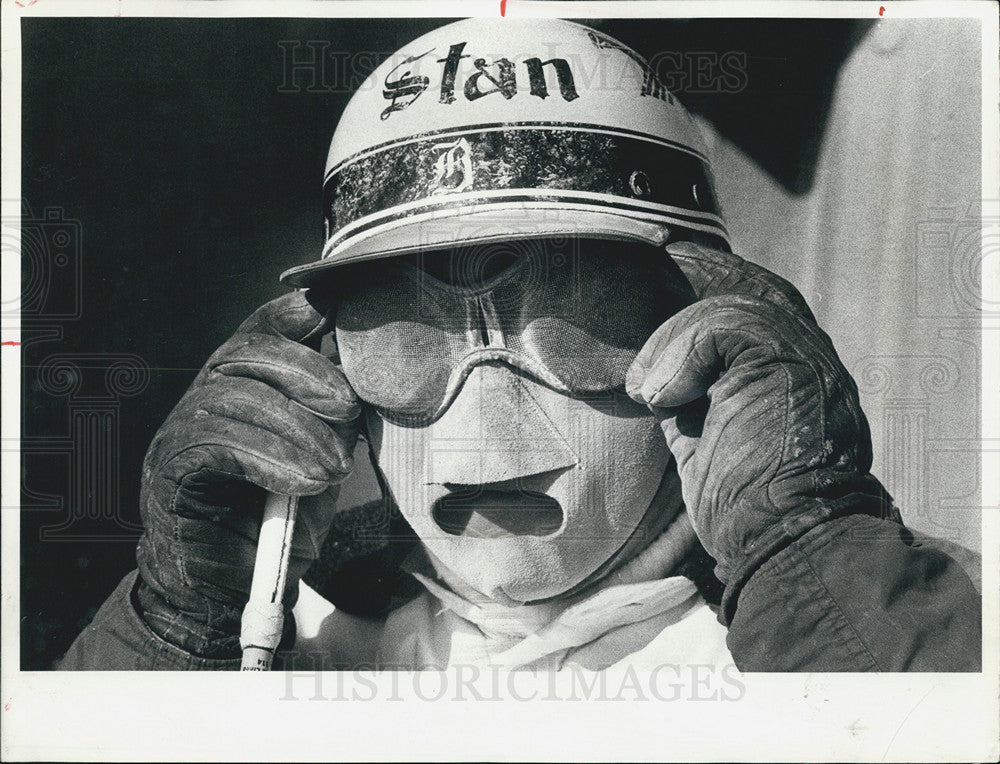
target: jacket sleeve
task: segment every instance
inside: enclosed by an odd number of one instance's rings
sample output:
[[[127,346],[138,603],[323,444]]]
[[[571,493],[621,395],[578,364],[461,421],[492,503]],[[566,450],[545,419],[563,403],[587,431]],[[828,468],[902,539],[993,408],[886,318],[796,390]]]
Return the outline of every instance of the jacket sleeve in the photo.
[[[239,670],[240,659],[207,659],[192,655],[167,642],[155,634],[140,617],[135,605],[135,592],[139,582],[138,571],[133,571],[125,577],[100,609],[93,620],[77,638],[54,668],[61,670]]]
[[[910,532],[901,524],[864,515],[852,515],[821,524],[768,560],[750,578],[739,595],[726,640],[737,666],[744,671],[981,671],[981,599],[972,582],[955,559],[930,546],[914,543]]]

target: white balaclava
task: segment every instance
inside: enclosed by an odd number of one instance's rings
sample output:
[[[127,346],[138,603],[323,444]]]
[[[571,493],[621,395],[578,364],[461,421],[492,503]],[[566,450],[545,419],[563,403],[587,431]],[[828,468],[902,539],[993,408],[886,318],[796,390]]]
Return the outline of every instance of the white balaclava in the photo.
[[[406,427],[387,420],[368,408],[367,423],[376,460],[401,511],[434,558],[471,587],[499,602],[524,602],[554,597],[579,584],[616,553],[634,532],[656,495],[671,458],[657,421],[646,408],[617,393],[597,402],[568,397],[501,365],[479,365],[470,373],[457,397],[441,419],[426,427]],[[458,495],[457,508],[448,510],[446,497]]]

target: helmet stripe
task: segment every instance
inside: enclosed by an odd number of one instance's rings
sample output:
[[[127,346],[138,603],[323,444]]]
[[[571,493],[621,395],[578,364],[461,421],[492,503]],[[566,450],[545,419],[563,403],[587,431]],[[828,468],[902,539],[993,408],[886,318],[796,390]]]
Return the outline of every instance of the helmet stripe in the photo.
[[[644,132],[588,123],[523,121],[519,122],[487,123],[427,131],[400,139],[383,142],[343,159],[328,169],[324,176],[324,182],[348,165],[388,149],[433,138],[439,139],[474,132],[486,132],[519,129],[558,130],[568,130],[629,137],[647,141],[688,153],[706,162],[708,161],[703,153],[686,144]]]
[[[573,197],[578,200],[586,196],[648,212],[670,208],[672,216],[695,220],[720,219],[707,162],[683,149],[649,140],[590,130],[556,129],[549,127],[466,131],[390,145],[342,167],[324,183],[324,206],[328,237],[344,238],[364,219],[381,220],[413,213],[415,209],[448,206],[448,198],[460,195],[467,206],[469,193],[479,198],[479,204],[502,200],[508,202],[519,192],[527,199]]]

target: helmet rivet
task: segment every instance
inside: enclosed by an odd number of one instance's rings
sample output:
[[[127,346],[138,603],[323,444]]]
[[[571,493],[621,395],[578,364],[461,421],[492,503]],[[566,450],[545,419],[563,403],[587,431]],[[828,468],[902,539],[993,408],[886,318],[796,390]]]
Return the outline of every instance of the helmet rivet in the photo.
[[[629,179],[629,184],[632,191],[637,197],[644,197],[649,195],[651,191],[649,180],[645,172],[638,170],[632,173]]]

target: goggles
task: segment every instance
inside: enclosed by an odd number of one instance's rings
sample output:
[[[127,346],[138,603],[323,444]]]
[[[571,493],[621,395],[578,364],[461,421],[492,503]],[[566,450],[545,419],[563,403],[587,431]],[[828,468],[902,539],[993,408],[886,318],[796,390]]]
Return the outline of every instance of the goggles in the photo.
[[[474,277],[442,281],[410,261],[396,259],[355,270],[366,275],[342,286],[335,323],[336,339],[343,370],[359,397],[391,420],[422,425],[436,419],[447,409],[472,369],[480,363],[504,363],[569,396],[584,397],[624,390],[626,372],[644,343],[665,320],[695,299],[692,291],[672,260],[661,249],[611,242],[592,242],[569,253],[538,240],[521,241],[514,263],[488,279],[475,278],[475,256],[462,269]]]

